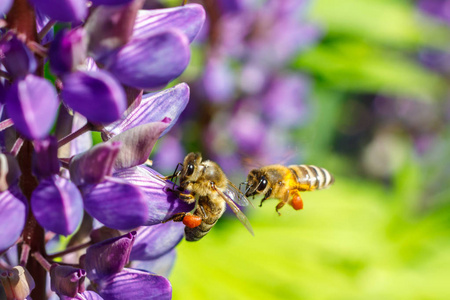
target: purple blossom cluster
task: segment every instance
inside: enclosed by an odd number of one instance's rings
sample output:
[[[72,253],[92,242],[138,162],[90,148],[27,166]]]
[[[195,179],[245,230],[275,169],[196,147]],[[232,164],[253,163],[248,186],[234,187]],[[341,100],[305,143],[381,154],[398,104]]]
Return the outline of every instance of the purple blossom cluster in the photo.
[[[194,207],[180,200],[165,188],[169,185],[148,163],[149,156],[157,140],[171,129],[189,101],[190,91],[185,82],[158,92],[183,72],[190,61],[190,44],[198,34],[205,20],[205,11],[201,5],[193,4],[164,9],[144,10],[144,0],[58,0],[7,0],[0,3],[0,39],[0,189],[0,277],[7,299],[45,299],[48,293],[58,295],[60,299],[171,299],[171,284],[166,278],[175,258],[174,248],[183,237],[183,223],[161,223],[177,213],[190,211]],[[103,142],[92,146],[91,131],[101,132]],[[46,271],[50,276],[50,291],[46,291]],[[62,249],[60,236],[69,236]]]
[[[187,136],[199,127],[203,128],[203,142],[200,148],[228,171],[241,170],[244,158],[250,157],[260,164],[279,162],[294,151],[298,153],[290,135],[293,129],[306,123],[310,109],[308,99],[310,86],[309,79],[297,71],[289,71],[289,65],[293,58],[316,42],[321,33],[317,26],[305,20],[304,15],[310,1],[293,0],[283,1],[270,0],[264,1],[234,0],[232,1],[205,1],[204,5],[207,12],[206,24],[198,40],[205,57],[203,70],[191,85],[192,97],[196,100],[189,108],[189,117],[183,118],[183,132],[174,132],[161,143],[161,153],[169,153],[176,157],[182,156],[183,150],[181,145],[175,145],[179,135]],[[155,167],[165,168],[167,157],[154,157]]]

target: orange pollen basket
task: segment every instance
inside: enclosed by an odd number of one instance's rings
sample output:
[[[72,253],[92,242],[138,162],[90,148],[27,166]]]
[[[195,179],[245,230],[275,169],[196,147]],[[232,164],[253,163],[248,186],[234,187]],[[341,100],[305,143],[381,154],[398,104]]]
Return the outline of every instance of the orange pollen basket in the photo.
[[[188,227],[190,228],[194,228],[200,225],[202,221],[202,218],[199,216],[194,215],[190,214],[187,214],[183,219],[183,224]]]

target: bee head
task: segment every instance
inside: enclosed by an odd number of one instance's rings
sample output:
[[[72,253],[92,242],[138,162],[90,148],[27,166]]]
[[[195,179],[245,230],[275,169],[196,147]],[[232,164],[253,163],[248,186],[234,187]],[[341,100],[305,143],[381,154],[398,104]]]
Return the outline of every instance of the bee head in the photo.
[[[189,182],[190,181],[195,181],[199,176],[199,167],[202,161],[202,157],[200,153],[196,153],[192,152],[185,157],[180,175],[180,186],[184,189]]]
[[[266,188],[268,184],[268,181],[266,176],[264,172],[263,172],[259,169],[253,169],[248,175],[245,193],[246,198],[247,197],[254,196],[254,195],[262,193]]]

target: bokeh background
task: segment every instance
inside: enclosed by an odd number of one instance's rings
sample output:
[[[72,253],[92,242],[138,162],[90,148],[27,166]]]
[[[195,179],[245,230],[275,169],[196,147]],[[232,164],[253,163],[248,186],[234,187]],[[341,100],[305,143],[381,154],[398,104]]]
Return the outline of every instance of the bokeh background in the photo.
[[[191,65],[179,80],[188,82],[191,88],[191,100],[177,127],[161,140],[152,156],[154,168],[168,175],[189,151],[201,151],[204,157],[217,161],[235,184],[244,181],[250,168],[275,163],[314,164],[328,169],[337,180],[329,190],[303,193],[304,210],[296,211],[286,205],[280,218],[275,212],[276,201],[266,201],[264,207],[246,208],[245,212],[254,228],[255,237],[251,236],[232,214],[225,215],[204,239],[195,243],[182,242],[178,248],[178,257],[171,276],[175,299],[450,299],[450,103],[449,99],[450,51],[450,0],[206,0],[202,2],[207,12],[207,23],[194,46]],[[163,1],[163,6],[179,5],[179,1]]]

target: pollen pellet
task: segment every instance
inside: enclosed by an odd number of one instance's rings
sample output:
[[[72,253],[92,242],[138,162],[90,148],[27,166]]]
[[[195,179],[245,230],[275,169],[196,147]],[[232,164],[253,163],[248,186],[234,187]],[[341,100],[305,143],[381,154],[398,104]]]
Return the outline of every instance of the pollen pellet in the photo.
[[[304,209],[303,208],[303,201],[300,196],[301,195],[297,194],[293,196],[292,201],[292,207],[296,210]]]
[[[194,228],[200,225],[202,221],[202,218],[199,216],[194,215],[190,214],[187,214],[183,219],[183,224],[188,227],[190,228]]]

